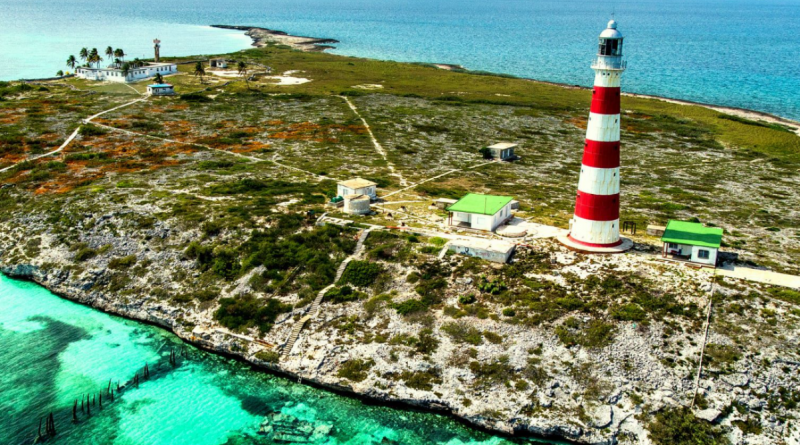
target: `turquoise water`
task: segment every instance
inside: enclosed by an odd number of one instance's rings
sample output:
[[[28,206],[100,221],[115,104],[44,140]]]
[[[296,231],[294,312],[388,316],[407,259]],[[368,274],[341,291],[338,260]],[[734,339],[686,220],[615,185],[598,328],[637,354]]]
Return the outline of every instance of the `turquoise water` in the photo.
[[[266,444],[273,443],[268,436],[259,435],[258,430],[265,417],[273,420],[278,413],[299,429],[310,426],[315,429],[314,444],[380,444],[512,445],[512,441],[470,429],[448,417],[370,405],[253,370],[244,364],[192,348],[164,330],[109,315],[65,300],[32,283],[17,281],[0,275],[0,360],[4,364],[0,381],[0,444],[31,444],[37,433],[39,418],[53,412],[57,434],[50,443],[76,445],[175,445]],[[93,407],[91,415],[79,414],[79,422],[73,425],[71,409],[74,400],[82,395],[104,393],[104,408]],[[125,383],[144,367],[146,362],[151,373],[150,380],[141,379],[138,388],[131,384],[110,403],[106,394],[109,380]],[[184,351],[175,367],[168,365],[169,351]]]
[[[800,0],[643,0],[639,1],[543,0],[269,0],[196,0],[190,1],[98,0],[0,0],[0,79],[51,75],[63,67],[63,60],[83,46],[121,46],[135,56],[151,55],[151,39],[160,36],[165,55],[182,55],[231,51],[247,46],[247,40],[233,32],[211,30],[203,26],[218,23],[262,26],[297,34],[340,39],[336,53],[383,59],[461,64],[471,69],[490,71],[570,84],[590,85],[593,78],[589,65],[596,48],[596,38],[613,11],[626,38],[625,51],[630,64],[623,83],[627,91],[761,110],[800,120]]]

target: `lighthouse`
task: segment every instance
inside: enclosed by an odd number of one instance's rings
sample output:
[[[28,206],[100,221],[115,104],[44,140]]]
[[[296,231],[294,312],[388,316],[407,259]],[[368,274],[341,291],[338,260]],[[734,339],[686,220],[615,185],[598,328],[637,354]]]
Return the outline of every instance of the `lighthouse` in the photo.
[[[594,85],[576,197],[574,216],[570,221],[570,235],[560,238],[561,242],[575,249],[588,252],[608,253],[621,252],[633,246],[630,240],[620,238],[619,231],[620,197],[620,80],[626,64],[622,57],[623,36],[617,29],[617,21],[611,20],[600,35],[598,52],[591,66],[595,73]]]

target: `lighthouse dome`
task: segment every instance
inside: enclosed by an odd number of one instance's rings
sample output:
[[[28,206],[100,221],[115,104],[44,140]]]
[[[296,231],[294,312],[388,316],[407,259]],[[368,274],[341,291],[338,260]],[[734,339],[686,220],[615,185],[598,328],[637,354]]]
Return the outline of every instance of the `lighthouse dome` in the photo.
[[[608,22],[607,28],[600,34],[600,38],[611,39],[622,39],[623,35],[617,30],[617,22],[613,19]]]

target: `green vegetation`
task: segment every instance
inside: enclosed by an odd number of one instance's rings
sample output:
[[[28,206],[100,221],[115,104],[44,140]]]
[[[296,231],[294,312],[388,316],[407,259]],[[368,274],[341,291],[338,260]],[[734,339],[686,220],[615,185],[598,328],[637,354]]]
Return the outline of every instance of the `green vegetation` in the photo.
[[[729,445],[729,441],[722,430],[696,418],[688,408],[674,408],[660,411],[656,414],[654,420],[649,424],[650,438],[657,445],[691,444],[696,445]]]
[[[108,267],[111,269],[126,269],[134,265],[137,261],[136,255],[129,255],[129,256],[114,258],[108,262]]]
[[[291,310],[291,306],[286,305],[275,299],[258,300],[250,294],[234,298],[224,298],[219,300],[220,306],[214,314],[214,318],[222,325],[230,329],[237,331],[243,330],[255,327],[263,334],[269,332],[278,315],[287,312]]]
[[[348,265],[339,282],[343,284],[346,283],[362,288],[369,287],[374,284],[379,275],[383,272],[383,268],[377,263],[365,261],[351,261]]]
[[[276,351],[272,350],[264,350],[256,353],[255,355],[256,359],[269,363],[275,364],[279,362],[280,358],[280,354]]]
[[[483,334],[476,328],[465,322],[452,322],[442,325],[441,330],[449,335],[456,342],[474,345],[479,345],[483,343]]]
[[[338,372],[338,376],[355,382],[360,382],[366,379],[370,370],[374,364],[373,360],[367,360],[356,359],[344,362]]]
[[[600,348],[606,346],[613,340],[614,330],[614,325],[610,323],[597,319],[593,319],[585,323],[573,317],[566,319],[561,325],[557,326],[555,332],[561,342],[568,346],[580,345],[589,348]]]

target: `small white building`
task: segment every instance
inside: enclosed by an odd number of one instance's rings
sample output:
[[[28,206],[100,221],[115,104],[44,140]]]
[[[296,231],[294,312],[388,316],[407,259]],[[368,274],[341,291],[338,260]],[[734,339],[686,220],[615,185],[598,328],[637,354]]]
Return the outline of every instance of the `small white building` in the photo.
[[[449,213],[448,224],[453,227],[487,231],[493,231],[500,225],[504,223],[513,217],[511,210],[513,197],[476,194],[468,194],[447,209]]]
[[[707,227],[699,223],[670,220],[665,229],[662,237],[663,247],[662,256],[671,258],[714,267],[717,261],[718,251],[721,245],[723,229],[719,228]]]
[[[152,84],[147,86],[147,93],[154,96],[163,96],[174,95],[175,93],[173,85],[169,84]]]
[[[504,161],[508,161],[516,159],[515,150],[518,144],[506,142],[501,142],[488,147],[492,154],[493,158]]]
[[[113,67],[101,68],[78,67],[75,72],[76,76],[83,79],[101,81],[107,81],[121,83],[127,83],[153,77],[157,74],[166,75],[177,73],[177,65],[173,63],[146,63],[143,67],[131,68],[126,77],[120,68]]]
[[[470,239],[466,240],[454,240],[448,243],[448,249],[456,253],[479,258],[490,261],[501,263],[507,263],[514,252],[516,247],[515,244],[503,241],[495,240]]]
[[[209,66],[213,68],[227,68],[228,66],[227,60],[223,59],[210,59],[209,62]]]
[[[345,197],[349,195],[366,195],[372,200],[377,199],[376,189],[377,183],[360,178],[359,178],[349,180],[340,182],[337,185],[337,196]]]
[[[371,199],[368,195],[361,194],[344,195],[344,203],[343,210],[345,213],[357,215],[365,215],[371,213],[370,205]]]

